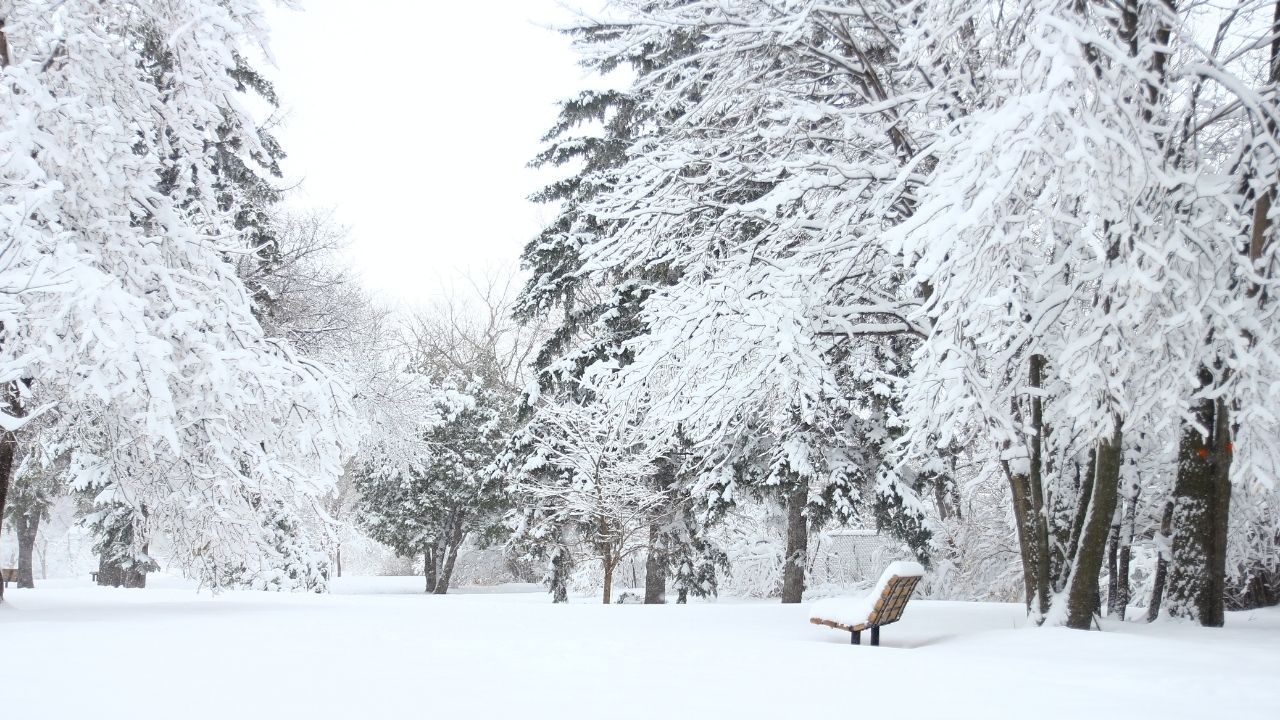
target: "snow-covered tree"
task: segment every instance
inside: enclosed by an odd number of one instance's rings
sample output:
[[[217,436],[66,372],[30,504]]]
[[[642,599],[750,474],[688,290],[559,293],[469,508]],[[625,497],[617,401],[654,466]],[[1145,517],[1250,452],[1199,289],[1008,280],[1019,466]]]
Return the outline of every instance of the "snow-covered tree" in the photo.
[[[510,505],[504,481],[496,475],[495,465],[516,422],[518,388],[525,382],[534,329],[521,327],[511,318],[512,277],[502,272],[469,279],[472,293],[452,295],[409,319],[404,329],[405,340],[399,358],[409,375],[418,377],[434,395],[434,401],[413,426],[417,435],[404,452],[391,453],[374,437],[356,473],[357,504],[362,525],[370,535],[405,557],[422,556],[427,591],[442,594],[449,588],[456,559],[464,542],[488,543],[502,530],[501,522]]]
[[[299,570],[325,533],[317,497],[340,471],[342,454],[354,446],[349,393],[323,367],[298,355],[288,342],[267,337],[253,313],[252,297],[227,258],[254,252],[235,216],[245,207],[225,175],[230,154],[247,167],[260,168],[272,157],[244,100],[244,57],[261,51],[264,40],[261,11],[253,0],[130,3],[54,0],[14,4],[3,18],[6,53],[0,83],[5,132],[0,135],[0,212],[9,231],[0,252],[0,381],[5,389],[5,449],[23,442],[22,416],[34,415],[32,387],[76,421],[71,487],[91,493],[99,507],[125,507],[170,539],[177,561],[206,583],[293,584],[312,587],[324,573]],[[8,485],[12,452],[0,452],[0,482]],[[280,533],[288,533],[291,557],[281,552]]]
[[[513,438],[511,456],[506,461],[506,473],[511,477],[510,490],[518,505],[512,517],[514,544],[526,546],[551,562],[550,588],[556,602],[567,602],[567,584],[575,555],[592,554],[598,557],[603,575],[603,603],[611,603],[614,571],[622,560],[645,547],[653,514],[668,503],[663,493],[642,480],[655,474],[658,457],[651,444],[634,435],[616,433],[614,421],[603,417],[609,411],[599,402],[576,405],[567,403],[544,406],[539,415],[539,422],[519,429]]]

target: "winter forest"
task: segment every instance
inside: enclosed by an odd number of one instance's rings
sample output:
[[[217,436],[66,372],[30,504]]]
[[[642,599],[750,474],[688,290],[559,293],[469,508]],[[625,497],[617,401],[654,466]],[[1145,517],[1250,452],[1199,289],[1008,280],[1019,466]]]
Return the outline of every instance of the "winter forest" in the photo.
[[[1111,717],[1280,717],[1280,163],[1280,3],[1276,0],[614,0],[583,4],[555,21],[518,2],[418,11],[453,37],[460,55],[446,65],[415,56],[364,28],[407,23],[397,2],[229,0],[0,0],[0,607],[0,695],[19,717],[392,717],[429,708],[442,715],[555,717],[570,709],[619,717],[826,718],[856,708],[908,717]],[[292,165],[289,126],[310,120],[289,94],[309,82],[351,107],[347,132],[303,153],[309,168],[374,153],[380,134],[412,147],[446,114],[474,125],[476,175],[443,157],[380,158],[401,175],[347,177],[396,231],[372,254],[340,191],[332,205],[313,202]],[[492,54],[501,74],[530,59],[510,47],[507,31],[561,46],[565,60],[534,101],[500,96],[476,56]],[[402,126],[393,93],[371,108],[327,75],[341,65],[430,93],[433,104]],[[308,41],[334,63],[294,70],[272,40],[313,9],[341,19]],[[406,300],[365,273],[372,256],[422,277],[423,294]],[[447,289],[428,280],[448,252],[465,263]],[[526,232],[506,232],[501,216],[528,206],[539,220]],[[465,260],[488,235],[504,249],[499,264]],[[454,206],[424,185],[451,181],[477,210]],[[486,118],[477,100],[448,100],[453,82],[504,111]],[[522,171],[537,180],[531,193],[498,184]],[[390,200],[393,184],[419,193],[410,204]],[[500,144],[528,123],[535,140]]]

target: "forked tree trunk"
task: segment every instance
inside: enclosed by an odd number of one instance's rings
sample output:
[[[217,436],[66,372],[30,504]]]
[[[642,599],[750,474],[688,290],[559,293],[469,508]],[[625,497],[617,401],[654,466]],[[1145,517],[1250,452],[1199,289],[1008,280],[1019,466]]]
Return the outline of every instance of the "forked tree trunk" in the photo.
[[[1116,427],[1111,439],[1101,442],[1096,453],[1096,466],[1092,491],[1088,498],[1082,498],[1088,508],[1068,583],[1066,626],[1077,629],[1089,630],[1098,600],[1098,580],[1104,557],[1109,526],[1114,513],[1117,500],[1122,448],[1122,432],[1119,419],[1115,418]]]
[[[1078,490],[1076,508],[1074,514],[1065,552],[1067,562],[1062,569],[1063,575],[1056,580],[1055,591],[1062,592],[1066,590],[1079,548],[1090,506],[1090,499],[1093,494],[1097,472],[1097,451],[1094,449],[1089,451],[1082,484]]]
[[[464,522],[462,518],[458,518],[454,524],[445,557],[434,588],[434,594],[446,594],[451,582],[452,574],[454,570],[458,553],[465,536],[463,529]]]
[[[805,572],[808,547],[808,526],[806,512],[809,490],[809,484],[807,479],[795,477],[795,486],[787,496],[787,519],[786,552],[783,571],[782,603],[801,603],[805,588]]]
[[[645,604],[664,604],[666,600],[666,585],[667,579],[666,558],[661,545],[662,534],[659,522],[650,524],[648,543],[648,553],[645,569]]]

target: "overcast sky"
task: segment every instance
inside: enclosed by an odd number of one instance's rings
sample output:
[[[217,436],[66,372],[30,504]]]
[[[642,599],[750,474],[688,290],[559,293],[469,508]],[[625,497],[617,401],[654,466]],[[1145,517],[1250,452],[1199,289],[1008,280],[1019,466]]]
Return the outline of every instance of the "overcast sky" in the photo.
[[[503,263],[514,267],[520,250],[552,212],[525,199],[549,177],[525,168],[556,115],[556,101],[580,90],[590,79],[578,65],[566,38],[547,28],[568,23],[573,16],[553,0],[512,0],[420,2],[416,0],[304,0],[302,11],[270,9],[276,81],[286,113],[286,127],[278,133],[289,157],[284,168],[290,179],[301,183],[289,202],[295,206],[333,208],[352,234],[352,261],[369,287],[389,299],[415,304],[429,300],[470,269],[484,270]],[[595,0],[570,1],[573,7],[599,7]]]

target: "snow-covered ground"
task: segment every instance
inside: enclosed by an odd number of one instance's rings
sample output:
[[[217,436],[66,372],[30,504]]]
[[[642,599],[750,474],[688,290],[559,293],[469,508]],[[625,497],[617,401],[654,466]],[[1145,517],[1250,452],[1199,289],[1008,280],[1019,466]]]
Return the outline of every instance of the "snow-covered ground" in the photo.
[[[511,586],[440,596],[422,595],[419,578],[345,578],[326,596],[238,592],[212,597],[163,578],[147,590],[103,590],[78,581],[48,581],[36,590],[9,590],[0,612],[0,704],[5,718],[344,718],[752,718],[858,717],[945,718],[1280,718],[1280,608],[1229,615],[1226,629],[1208,630],[1177,623],[1104,624],[1104,632],[1025,628],[1017,605],[912,601],[900,623],[883,629],[882,647],[849,646],[847,634],[808,624],[808,607],[723,599],[686,606],[596,605],[584,599],[557,607],[537,587]]]

